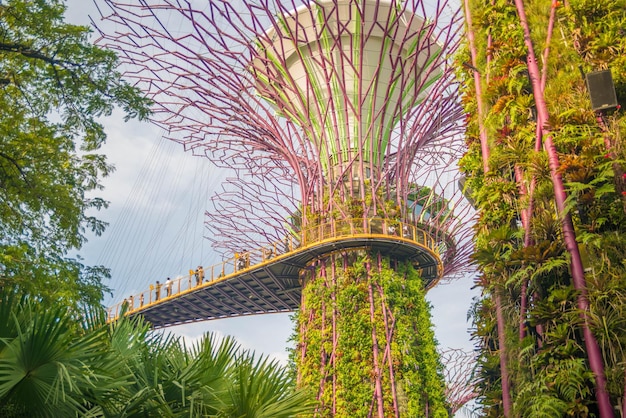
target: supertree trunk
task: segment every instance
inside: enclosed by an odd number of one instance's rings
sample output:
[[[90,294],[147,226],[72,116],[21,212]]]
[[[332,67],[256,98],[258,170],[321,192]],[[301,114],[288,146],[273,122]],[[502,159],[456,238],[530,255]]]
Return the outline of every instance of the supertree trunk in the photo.
[[[320,403],[316,417],[338,417],[375,416],[379,417],[416,416],[448,417],[441,363],[439,363],[427,304],[421,279],[411,265],[383,258],[378,262],[379,255],[359,250],[347,253],[337,254],[315,263],[304,278],[303,307],[298,314],[298,345],[306,349],[297,350],[296,365],[302,373],[301,385],[319,388],[317,397]],[[334,328],[327,320],[336,312],[351,313],[337,317]]]
[[[560,167],[557,151],[550,134],[548,126],[549,115],[541,85],[541,75],[534,52],[533,45],[530,35],[530,29],[526,17],[523,0],[514,0],[524,33],[524,40],[528,51],[527,62],[539,120],[543,132],[544,148],[548,155],[551,177],[554,188],[555,199],[561,222],[561,226],[566,248],[571,258],[571,271],[573,284],[578,292],[577,304],[583,318],[582,324],[585,346],[590,367],[595,376],[595,391],[600,415],[607,418],[615,416],[606,387],[606,380],[602,355],[599,345],[589,326],[589,303],[587,295],[587,286],[581,257],[571,216],[565,208],[566,193],[562,177],[559,171]]]

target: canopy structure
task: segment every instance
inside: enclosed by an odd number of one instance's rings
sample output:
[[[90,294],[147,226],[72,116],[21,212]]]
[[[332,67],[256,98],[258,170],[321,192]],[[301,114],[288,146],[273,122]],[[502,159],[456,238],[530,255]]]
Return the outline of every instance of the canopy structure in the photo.
[[[128,69],[125,74],[154,100],[153,121],[166,129],[171,139],[233,173],[207,209],[207,236],[225,257],[283,239],[295,230],[308,228],[337,215],[353,218],[379,217],[406,221],[416,217],[409,203],[417,186],[433,194],[422,201],[437,207],[425,208],[418,227],[429,231],[436,239],[454,240],[450,254],[445,256],[445,277],[454,277],[468,269],[467,257],[471,246],[471,210],[459,189],[456,162],[464,151],[462,117],[453,71],[448,60],[458,43],[459,12],[445,3],[429,6],[420,0],[335,0],[307,1],[215,0],[203,3],[179,0],[145,0],[138,3],[107,0],[108,10],[102,9],[102,15],[117,28],[115,33],[102,32],[100,43],[118,52]],[[293,214],[301,214],[298,228],[289,222]],[[438,210],[440,198],[447,200],[447,210]]]
[[[401,410],[412,416],[447,413],[434,344],[423,290],[469,269],[472,210],[459,189],[456,163],[464,151],[462,114],[449,57],[457,47],[460,15],[441,2],[430,8],[421,0],[317,0],[313,1],[217,0],[202,3],[180,0],[143,0],[138,4],[108,0],[112,13],[106,17],[123,29],[111,34],[103,33],[101,43],[119,52],[129,70],[125,73],[155,101],[154,122],[166,128],[171,138],[233,173],[207,212],[207,224],[214,246],[233,261],[250,250],[283,241],[298,242],[297,247],[253,266],[245,264],[231,273],[136,310],[159,326],[188,321],[295,309],[298,300],[296,363],[303,385],[318,386],[319,407],[314,416],[350,415],[351,408],[373,408],[352,416],[398,416]],[[429,383],[398,396],[407,381]],[[362,367],[354,368],[350,358],[363,358]],[[366,396],[367,402],[345,400],[352,396]],[[338,307],[340,300],[351,306],[347,311]]]

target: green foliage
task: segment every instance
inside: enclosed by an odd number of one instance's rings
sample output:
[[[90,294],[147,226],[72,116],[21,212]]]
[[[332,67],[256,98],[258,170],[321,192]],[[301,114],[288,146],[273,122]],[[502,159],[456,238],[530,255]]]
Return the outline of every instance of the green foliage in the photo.
[[[462,101],[466,111],[468,149],[460,164],[479,214],[476,226],[476,251],[473,258],[481,274],[477,284],[483,288],[483,296],[477,301],[471,313],[474,341],[480,351],[476,375],[482,415],[503,416],[500,359],[503,352],[510,378],[514,415],[527,417],[597,416],[593,379],[590,373],[580,328],[581,316],[575,303],[579,295],[572,287],[569,261],[555,207],[553,187],[546,153],[536,149],[536,124],[532,91],[525,62],[527,53],[514,3],[505,0],[470,1],[473,25],[470,29],[476,38],[476,68],[481,80],[482,96],[476,96],[469,46],[457,56],[458,75],[463,87]],[[623,135],[626,119],[620,108],[604,112],[601,119],[591,109],[588,91],[581,73],[604,69],[611,69],[621,106],[626,98],[626,38],[622,35],[626,22],[626,4],[625,0],[548,2],[524,1],[536,55],[542,70],[546,72],[545,98],[550,116],[547,124],[559,154],[559,172],[567,187],[567,211],[572,215],[589,286],[590,325],[603,353],[610,397],[614,405],[620,404],[624,391],[626,357],[624,353],[626,296],[622,290],[626,284],[626,178],[624,174],[626,159]],[[502,297],[506,346],[500,347],[496,324],[494,294],[499,288]],[[488,173],[484,173],[478,133],[481,125],[486,130],[490,152]],[[553,11],[557,14],[550,44],[546,45],[549,15]],[[524,231],[520,215],[530,207],[528,229]],[[477,101],[482,102],[485,113],[479,121]],[[528,310],[522,317],[519,306],[524,297]],[[550,49],[546,60],[540,58],[546,46]],[[522,340],[519,336],[520,327],[527,335]]]
[[[68,258],[67,251],[81,247],[86,229],[100,235],[106,225],[86,212],[108,206],[106,202],[89,194],[100,187],[100,179],[113,169],[97,151],[106,138],[99,117],[110,115],[114,107],[121,107],[127,117],[147,117],[149,104],[136,89],[121,81],[116,67],[118,62],[114,54],[89,43],[89,28],[63,23],[65,4],[58,0],[11,0],[0,3],[0,151],[0,286],[15,286],[34,295],[60,300],[67,304],[98,303],[106,289],[102,284],[102,269],[89,270],[77,260]]]
[[[301,386],[318,390],[319,409],[316,416],[352,417],[370,415],[373,407],[376,412],[375,389],[377,378],[381,386],[385,416],[395,416],[395,409],[403,416],[425,416],[427,409],[432,417],[447,417],[441,365],[439,361],[429,312],[430,308],[424,297],[423,282],[410,264],[394,263],[394,267],[377,255],[356,251],[333,258],[317,268],[303,289],[303,305],[297,316],[297,346],[292,355],[298,369]]]
[[[284,368],[264,357],[256,359],[252,354],[241,350],[230,337],[220,341],[208,334],[189,348],[172,335],[149,332],[149,326],[138,319],[123,318],[113,324],[104,323],[104,313],[96,309],[91,316],[78,319],[63,308],[49,309],[27,297],[9,295],[0,300],[0,415],[4,417],[107,416],[174,416],[255,417],[259,418],[290,417],[311,411],[312,403],[308,394],[294,389],[294,383]]]

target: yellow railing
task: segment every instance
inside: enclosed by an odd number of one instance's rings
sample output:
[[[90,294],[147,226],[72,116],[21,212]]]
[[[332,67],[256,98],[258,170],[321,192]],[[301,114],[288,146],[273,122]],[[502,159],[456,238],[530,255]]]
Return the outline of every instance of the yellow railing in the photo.
[[[108,309],[109,320],[115,320],[125,310],[128,314],[143,309],[160,302],[227,278],[236,273],[270,262],[275,258],[297,251],[299,252],[324,241],[363,236],[383,236],[406,239],[420,245],[439,257],[439,244],[430,234],[414,225],[398,221],[380,218],[364,218],[362,219],[334,220],[311,227],[301,231],[300,236],[288,235],[282,240],[265,247],[237,254],[232,258],[206,268],[200,266],[196,269],[163,283],[157,282],[151,285],[149,289],[137,294],[133,295]]]
[[[401,237],[417,243],[435,253],[438,253],[438,243],[431,235],[413,224],[405,223],[399,221],[380,218],[362,218],[364,219],[334,220],[311,227],[302,231],[300,236],[302,246],[309,246],[325,240],[332,239],[348,238],[360,235],[383,235],[388,236]]]

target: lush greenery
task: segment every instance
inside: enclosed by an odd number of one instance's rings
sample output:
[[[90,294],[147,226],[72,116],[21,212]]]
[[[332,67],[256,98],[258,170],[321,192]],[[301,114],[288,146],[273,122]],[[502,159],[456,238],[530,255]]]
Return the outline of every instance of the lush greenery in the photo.
[[[467,113],[467,152],[461,164],[478,211],[475,261],[482,272],[476,284],[484,291],[472,310],[474,341],[481,353],[476,374],[482,416],[505,417],[506,390],[513,404],[508,415],[526,417],[598,416],[594,382],[582,334],[584,319],[600,345],[610,400],[617,414],[623,410],[626,361],[626,193],[624,172],[626,151],[623,135],[626,119],[620,107],[594,114],[582,73],[610,68],[621,105],[626,102],[626,0],[524,1],[537,57],[541,57],[549,45],[547,60],[537,60],[546,77],[544,93],[550,116],[546,126],[557,148],[561,174],[567,188],[567,211],[572,217],[584,264],[590,308],[586,315],[581,315],[576,303],[579,293],[573,288],[570,263],[554,201],[554,191],[545,150],[536,150],[536,98],[531,87],[522,27],[514,2],[509,0],[471,0],[469,4],[477,54],[472,58],[470,41],[456,59],[464,90],[463,102]],[[485,173],[480,131],[484,128],[490,155]],[[555,13],[554,30],[549,33],[550,12]]]
[[[68,313],[66,307],[51,308],[29,298],[6,295],[0,302],[0,417],[70,417],[74,416],[109,417],[175,417],[192,416],[273,418],[294,416],[311,410],[311,402],[306,392],[294,390],[294,384],[284,368],[273,361],[263,357],[256,359],[248,352],[241,350],[230,337],[219,341],[209,334],[190,346],[172,335],[152,332],[142,320],[123,318],[111,325],[104,322],[104,314],[78,318]]]
[[[125,318],[108,325],[100,304],[106,287],[102,280],[108,275],[106,268],[84,266],[79,259],[69,258],[69,252],[81,248],[88,230],[101,234],[105,225],[87,211],[106,207],[107,203],[91,194],[100,188],[100,180],[113,169],[98,152],[106,137],[99,118],[110,115],[114,107],[121,107],[127,118],[147,116],[149,103],[133,88],[119,79],[116,55],[89,43],[89,28],[63,23],[64,3],[58,0],[7,0],[0,4],[0,211],[0,417],[142,416],[147,417],[207,416],[220,417],[290,417],[312,409],[308,394],[297,390],[283,367],[264,357],[257,359],[239,348],[230,337],[220,341],[208,335],[189,347],[172,335],[153,332],[143,321]]]
[[[430,316],[430,305],[425,301],[422,280],[410,263],[391,262],[377,254],[368,254],[363,251],[354,251],[341,255],[337,254],[315,264],[305,278],[302,307],[297,314],[296,337],[297,345],[293,353],[293,360],[297,368],[300,386],[315,389],[320,404],[315,416],[334,417],[395,416],[418,417],[448,417],[441,366],[439,362]]]
[[[106,288],[102,281],[108,274],[105,268],[84,266],[80,259],[68,257],[68,251],[82,247],[87,229],[100,234],[105,225],[89,214],[88,210],[106,207],[108,203],[92,195],[100,186],[100,180],[113,169],[98,152],[106,136],[99,118],[109,115],[115,107],[120,107],[127,118],[147,116],[148,103],[136,89],[121,81],[116,68],[118,61],[114,54],[89,43],[90,28],[64,23],[65,4],[60,0],[8,0],[0,3],[0,288],[17,287],[28,293],[74,306],[99,303]]]

